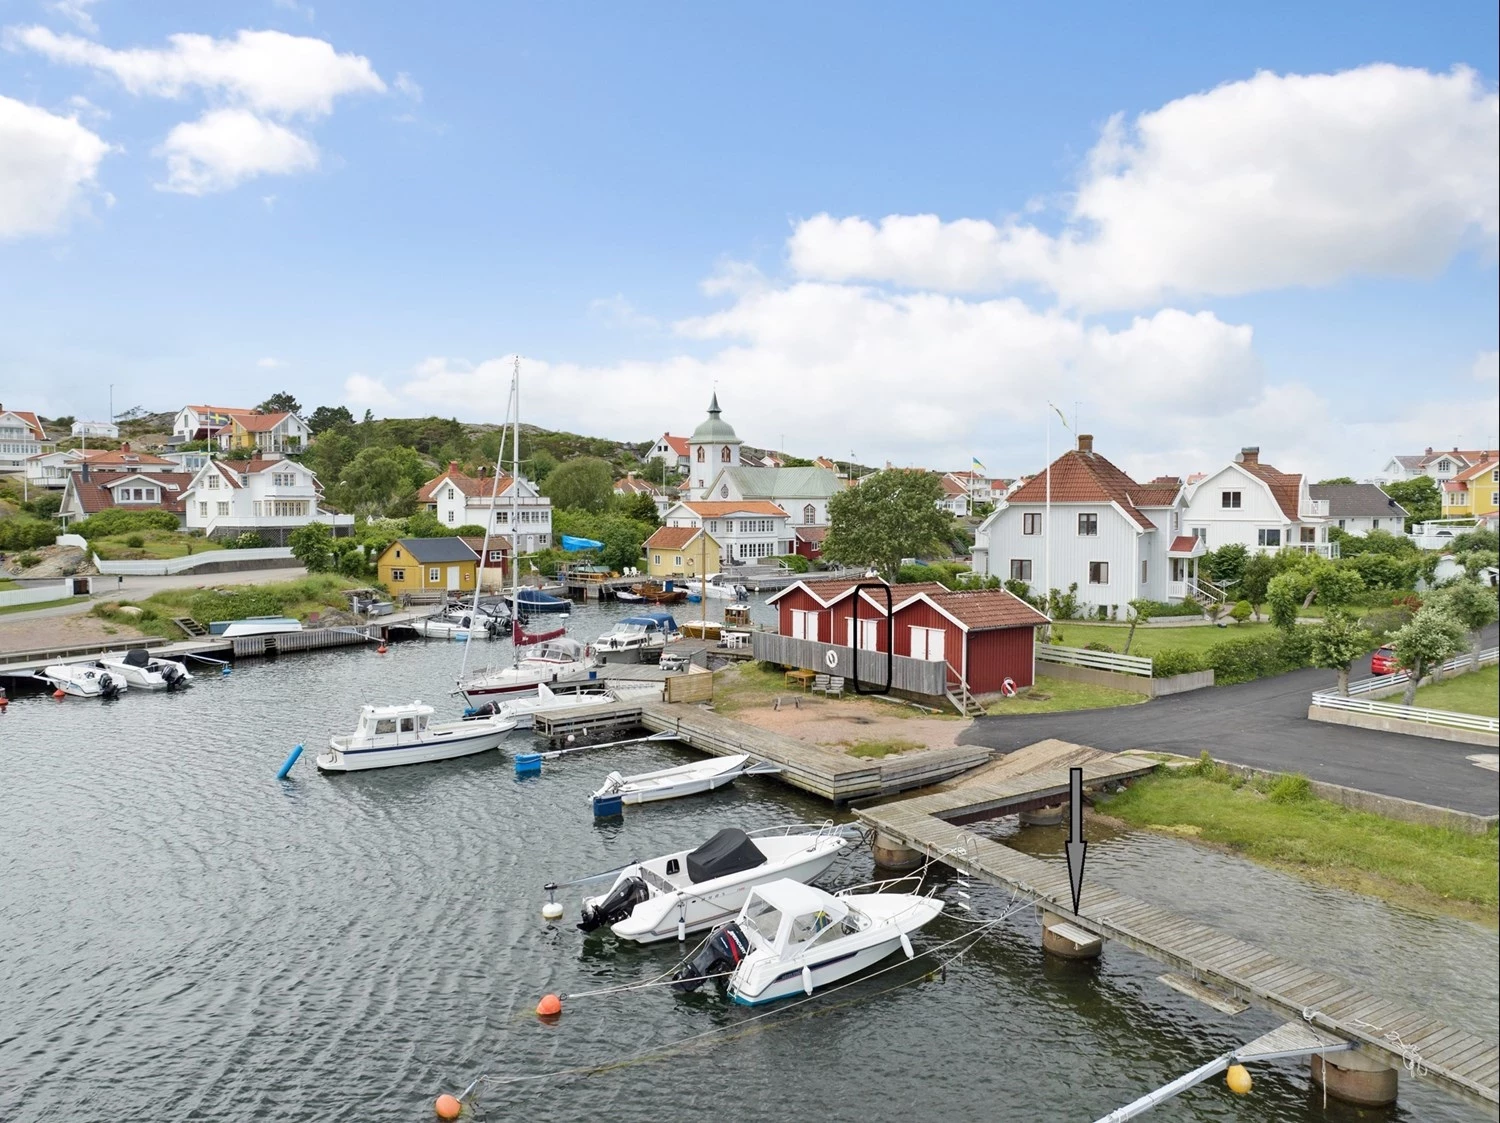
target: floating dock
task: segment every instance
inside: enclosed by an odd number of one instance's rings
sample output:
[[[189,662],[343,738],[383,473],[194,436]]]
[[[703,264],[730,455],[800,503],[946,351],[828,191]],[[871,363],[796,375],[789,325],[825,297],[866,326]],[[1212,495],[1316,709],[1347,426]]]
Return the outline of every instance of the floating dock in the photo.
[[[863,759],[744,723],[695,707],[652,702],[618,702],[535,716],[535,734],[554,742],[594,737],[617,739],[638,728],[654,733],[668,733],[686,745],[714,756],[745,754],[781,767],[780,778],[789,784],[839,804],[906,791],[945,780],[989,761],[989,751],[983,747],[965,746],[902,753],[879,759]]]
[[[963,829],[964,825],[1005,815],[1049,808],[1068,801],[1068,769],[1051,770],[897,801],[855,812],[874,831],[877,856],[925,855],[942,861],[967,874],[1009,890],[1043,910],[1044,945],[1062,955],[1095,956],[1103,940],[1114,941],[1161,961],[1173,971],[1233,999],[1260,1007],[1353,1044],[1352,1053],[1313,1057],[1313,1076],[1337,1096],[1339,1080],[1350,1086],[1378,1085],[1395,1098],[1396,1076],[1402,1068],[1494,1111],[1500,1100],[1500,1048],[1496,1042],[1447,1025],[1431,1015],[1382,998],[1338,976],[1301,965],[1151,903],[1126,896],[1091,878],[1085,878],[1078,913],[1073,912],[1068,870],[1065,861],[1042,861]],[[1097,788],[1150,771],[1151,761],[1113,755],[1083,765],[1084,788]]]

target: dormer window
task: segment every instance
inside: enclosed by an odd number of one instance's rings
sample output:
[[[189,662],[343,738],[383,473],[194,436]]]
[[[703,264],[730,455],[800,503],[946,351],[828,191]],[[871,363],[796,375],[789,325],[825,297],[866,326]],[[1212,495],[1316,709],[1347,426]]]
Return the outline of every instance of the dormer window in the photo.
[[[1438,462],[1437,470],[1445,472],[1451,470],[1452,464],[1450,460],[1447,459],[1443,459]]]

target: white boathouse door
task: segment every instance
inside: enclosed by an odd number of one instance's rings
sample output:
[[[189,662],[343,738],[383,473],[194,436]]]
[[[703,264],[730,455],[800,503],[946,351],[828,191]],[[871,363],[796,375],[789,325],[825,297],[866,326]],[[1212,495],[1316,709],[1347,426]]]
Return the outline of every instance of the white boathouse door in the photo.
[[[935,629],[916,626],[911,626],[911,658],[942,662],[945,658],[945,632],[941,629]]]

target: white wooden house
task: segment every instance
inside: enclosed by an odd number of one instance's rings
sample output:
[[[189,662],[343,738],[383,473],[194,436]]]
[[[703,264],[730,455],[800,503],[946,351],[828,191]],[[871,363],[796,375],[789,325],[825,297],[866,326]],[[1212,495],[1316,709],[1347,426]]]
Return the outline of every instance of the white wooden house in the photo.
[[[835,473],[820,467],[775,468],[759,467],[753,468],[734,467],[724,469],[715,476],[707,490],[709,500],[721,502],[760,500],[771,503],[786,513],[793,527],[825,527],[829,524],[828,505],[833,496],[843,489],[844,484]]]
[[[1283,472],[1260,461],[1258,447],[1246,447],[1225,467],[1210,473],[1187,488],[1184,531],[1203,540],[1207,550],[1216,550],[1230,543],[1242,543],[1253,553],[1273,553],[1289,546],[1331,557],[1338,557],[1338,544],[1327,539],[1330,524],[1328,500],[1313,499],[1305,475]]]
[[[789,555],[796,552],[796,539],[787,512],[767,500],[682,501],[669,508],[664,518],[665,526],[706,528],[710,538],[719,543],[722,563],[728,564],[760,561],[766,558]]]
[[[83,438],[93,437],[111,439],[119,439],[119,426],[112,422],[100,421],[75,421],[71,428],[71,436]]]
[[[51,449],[51,443],[37,415],[29,411],[9,410],[0,404],[0,472],[23,473],[28,459]]]
[[[540,494],[536,485],[522,476],[518,481],[507,475],[500,478],[470,476],[462,471],[457,463],[450,462],[448,469],[424,485],[418,493],[418,500],[446,526],[488,526],[492,534],[513,536],[522,555],[549,548],[552,543],[552,509],[550,499]]]
[[[1310,498],[1316,501],[1326,502],[1328,523],[1350,534],[1363,536],[1373,530],[1380,530],[1399,535],[1404,533],[1407,511],[1379,487],[1371,483],[1350,485],[1309,485]]]
[[[323,503],[321,486],[313,470],[292,460],[275,457],[246,460],[212,460],[196,471],[184,500],[185,523],[189,529],[201,530],[210,537],[232,537],[252,531],[276,545],[285,545],[289,532],[315,521],[330,527],[335,534],[352,532],[354,516],[330,511]]]
[[[679,475],[687,474],[690,466],[690,451],[687,438],[664,433],[651,442],[649,451],[641,458],[646,462],[660,462],[666,465],[669,472]]]
[[[166,510],[182,519],[186,494],[193,478],[184,473],[96,470],[85,461],[78,472],[70,472],[65,483],[58,516],[63,525],[70,525],[101,511],[114,508],[129,510]]]

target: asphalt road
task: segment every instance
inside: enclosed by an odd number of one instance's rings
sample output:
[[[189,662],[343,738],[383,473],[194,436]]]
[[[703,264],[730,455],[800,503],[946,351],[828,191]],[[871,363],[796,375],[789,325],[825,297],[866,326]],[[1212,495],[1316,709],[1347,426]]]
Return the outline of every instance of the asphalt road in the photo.
[[[1050,714],[979,718],[959,741],[1008,752],[1053,737],[1110,751],[1145,749],[1195,756],[1205,750],[1218,759],[1270,770],[1300,772],[1313,779],[1484,815],[1500,814],[1500,777],[1467,761],[1468,755],[1495,751],[1486,747],[1309,721],[1306,716],[1312,692],[1335,687],[1336,675],[1329,671],[1305,670],[1254,682],[1184,693],[1129,707]],[[1486,646],[1495,644],[1496,628],[1486,629]],[[1367,659],[1354,675],[1355,679],[1369,674]]]

